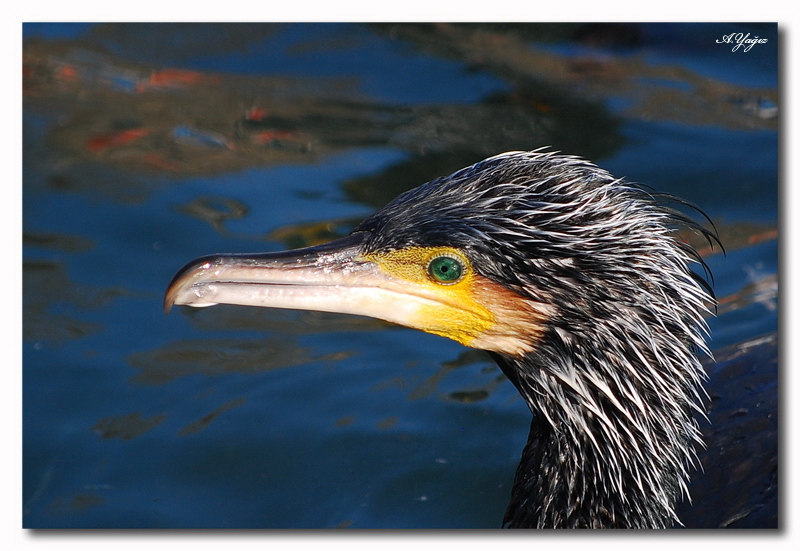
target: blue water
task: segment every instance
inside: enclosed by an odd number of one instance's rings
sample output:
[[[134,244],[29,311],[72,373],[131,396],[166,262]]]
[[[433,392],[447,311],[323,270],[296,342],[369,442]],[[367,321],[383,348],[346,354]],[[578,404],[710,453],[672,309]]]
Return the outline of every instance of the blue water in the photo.
[[[588,57],[605,61],[600,73],[562,80],[557,72],[514,73],[489,49],[481,59],[431,38],[434,28],[410,34],[361,25],[291,25],[271,27],[51,25],[24,25],[25,56],[23,211],[23,434],[23,524],[30,528],[211,527],[494,528],[500,525],[530,419],[527,407],[488,357],[441,338],[362,318],[222,306],[162,314],[162,294],[173,273],[188,260],[208,253],[276,250],[316,240],[318,227],[338,236],[401,191],[503,149],[531,149],[544,145],[589,158],[614,173],[697,203],[731,239],[726,253],[707,256],[717,294],[727,305],[711,323],[713,350],[777,330],[777,239],[764,236],[778,227],[778,120],[744,107],[750,99],[774,95],[777,81],[777,28],[760,25],[751,31],[770,40],[747,53],[730,53],[713,42],[732,26],[641,26],[638,40],[611,47],[580,41],[568,31],[541,44],[530,31],[508,43],[553,55],[569,70]],[[266,123],[241,123],[247,109],[265,106],[295,134],[254,147],[247,133],[274,129]],[[173,143],[169,131],[178,124],[224,135],[237,144],[231,149]],[[165,69],[190,70],[217,80],[136,91],[151,73]],[[678,66],[684,77],[646,78],[624,62],[640,55],[647,70]],[[125,144],[103,141],[132,125],[149,133]],[[726,91],[692,102],[694,90],[719,90]],[[121,78],[132,85],[124,91],[112,86]],[[664,99],[665,89],[686,95]],[[508,29],[492,29],[504,41]],[[651,100],[647,113],[635,108]]]

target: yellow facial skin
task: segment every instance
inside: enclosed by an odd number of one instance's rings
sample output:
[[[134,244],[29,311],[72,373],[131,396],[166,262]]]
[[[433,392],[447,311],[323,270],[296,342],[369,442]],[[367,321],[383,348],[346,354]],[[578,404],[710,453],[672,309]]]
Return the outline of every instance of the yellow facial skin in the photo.
[[[408,320],[415,328],[452,339],[467,346],[475,337],[484,332],[495,323],[494,315],[474,299],[472,291],[476,276],[468,259],[458,250],[446,247],[425,248],[421,247],[411,247],[405,249],[368,255],[363,258],[374,263],[387,275],[408,285],[408,292],[434,298],[438,302],[418,307],[416,320]],[[451,283],[443,283],[435,280],[428,274],[428,267],[431,261],[439,256],[446,256],[458,260],[464,268],[460,279]]]
[[[452,339],[467,346],[517,355],[522,355],[531,351],[542,332],[541,322],[548,314],[547,306],[530,301],[480,275],[476,274],[468,258],[458,249],[447,247],[411,247],[403,249],[366,255],[362,258],[377,265],[383,273],[402,285],[406,294],[431,299],[418,307],[412,317],[404,320],[404,325]],[[442,256],[450,257],[459,261],[463,269],[461,277],[453,282],[440,282],[429,274],[430,261]]]

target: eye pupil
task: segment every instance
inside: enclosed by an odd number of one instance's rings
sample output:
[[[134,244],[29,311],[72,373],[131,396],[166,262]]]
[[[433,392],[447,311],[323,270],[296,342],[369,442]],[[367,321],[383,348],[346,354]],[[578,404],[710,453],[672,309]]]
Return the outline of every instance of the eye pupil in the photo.
[[[442,283],[452,283],[457,281],[463,274],[463,266],[459,260],[448,256],[441,256],[433,259],[429,265],[428,271],[433,280]]]

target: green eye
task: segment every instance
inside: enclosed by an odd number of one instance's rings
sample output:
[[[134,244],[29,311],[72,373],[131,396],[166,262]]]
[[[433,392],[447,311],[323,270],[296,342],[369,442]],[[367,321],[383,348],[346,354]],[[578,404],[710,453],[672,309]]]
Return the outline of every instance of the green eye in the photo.
[[[449,256],[440,256],[432,259],[428,266],[428,274],[434,281],[442,283],[453,283],[457,281],[462,277],[464,269],[462,263],[458,260]]]

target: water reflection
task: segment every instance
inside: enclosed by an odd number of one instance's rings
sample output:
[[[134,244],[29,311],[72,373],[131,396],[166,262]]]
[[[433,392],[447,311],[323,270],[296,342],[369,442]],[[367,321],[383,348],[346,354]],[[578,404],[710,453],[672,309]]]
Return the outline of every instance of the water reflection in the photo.
[[[115,287],[100,289],[70,280],[62,262],[32,259],[23,261],[23,277],[24,313],[23,336],[24,341],[47,341],[53,343],[62,343],[102,331],[101,324],[81,319],[79,314],[53,313],[54,304],[65,304],[83,310],[103,308],[111,301],[128,293],[125,289]],[[32,243],[60,244],[81,249],[89,246],[85,241],[66,238],[55,239],[39,236],[28,241]]]
[[[512,86],[513,92],[492,95],[477,103],[412,105],[390,104],[362,96],[353,79],[293,78],[281,76],[252,77],[174,69],[159,69],[131,63],[86,46],[30,40],[26,45],[24,61],[26,104],[56,106],[66,111],[62,124],[52,128],[48,139],[74,162],[85,158],[110,163],[129,170],[152,170],[176,174],[204,174],[225,172],[261,164],[306,163],[342,149],[378,145],[404,149],[418,157],[432,157],[425,180],[430,178],[432,168],[448,172],[498,151],[547,143],[561,143],[566,150],[582,151],[589,157],[603,156],[622,141],[615,133],[616,121],[601,104],[577,94],[566,95],[545,84],[548,76],[503,71],[499,78]],[[605,129],[602,135],[588,139],[583,129],[590,125]],[[430,34],[429,41],[441,38],[435,33]]]
[[[202,196],[194,199],[184,205],[177,206],[175,210],[183,214],[197,218],[206,222],[220,234],[225,235],[227,231],[224,226],[225,221],[239,219],[245,217],[249,211],[248,207],[239,201],[231,198]]]
[[[172,341],[163,347],[149,352],[130,355],[130,364],[139,371],[130,381],[140,384],[157,385],[168,383],[178,378],[198,374],[209,376],[216,376],[228,373],[254,373],[284,368],[316,361],[340,361],[353,353],[344,352],[314,357],[309,349],[294,345],[283,338],[257,340],[249,339],[200,339],[188,341]]]
[[[166,418],[166,414],[155,415],[151,417],[142,417],[139,412],[118,416],[102,418],[94,425],[93,430],[102,438],[119,438],[123,440],[128,440],[137,437],[161,424]]]

